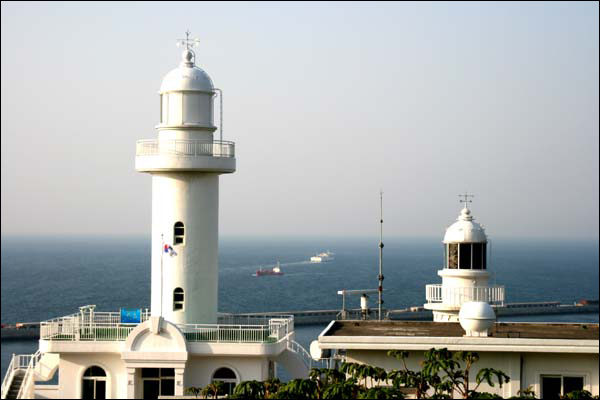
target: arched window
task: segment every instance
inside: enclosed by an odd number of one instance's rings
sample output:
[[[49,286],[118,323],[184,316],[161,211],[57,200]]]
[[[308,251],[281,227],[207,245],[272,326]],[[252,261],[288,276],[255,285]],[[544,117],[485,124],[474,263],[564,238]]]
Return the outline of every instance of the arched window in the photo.
[[[174,311],[183,310],[184,308],[184,291],[183,289],[178,287],[174,289],[173,296],[173,309]]]
[[[229,368],[223,367],[214,372],[212,379],[212,383],[218,381],[223,382],[224,386],[224,390],[225,394],[231,395],[233,392],[233,390],[237,383],[237,378],[235,372]]]
[[[174,244],[176,245],[180,244],[184,244],[184,225],[183,223],[179,221],[174,224]]]
[[[82,398],[87,399],[106,399],[106,373],[101,367],[95,366],[90,366],[84,373],[82,380]]]

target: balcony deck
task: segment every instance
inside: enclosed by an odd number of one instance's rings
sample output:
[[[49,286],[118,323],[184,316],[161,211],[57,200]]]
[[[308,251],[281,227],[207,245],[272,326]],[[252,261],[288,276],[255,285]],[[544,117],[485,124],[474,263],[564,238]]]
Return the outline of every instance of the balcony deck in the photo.
[[[441,284],[428,284],[426,287],[426,298],[428,305],[438,303],[442,303],[446,306],[453,306],[459,308],[463,304],[467,302],[480,301],[498,305],[504,305],[505,295],[504,286],[497,285],[464,287],[445,287]]]
[[[236,167],[235,154],[235,143],[228,141],[185,140],[181,139],[146,139],[136,141],[136,169],[141,172],[163,171],[167,170],[198,171],[229,173],[234,172]]]
[[[294,330],[294,317],[286,315],[276,315],[272,316],[264,315],[225,315],[219,317],[218,324],[181,324],[175,325],[183,334],[188,342],[223,343],[274,343],[283,339]],[[82,342],[90,341],[99,342],[106,342],[125,341],[130,333],[138,324],[120,323],[120,314],[116,312],[94,312],[84,314],[78,313],[46,321],[40,322],[40,339],[45,341]],[[150,316],[147,311],[141,314],[141,322],[146,321]]]

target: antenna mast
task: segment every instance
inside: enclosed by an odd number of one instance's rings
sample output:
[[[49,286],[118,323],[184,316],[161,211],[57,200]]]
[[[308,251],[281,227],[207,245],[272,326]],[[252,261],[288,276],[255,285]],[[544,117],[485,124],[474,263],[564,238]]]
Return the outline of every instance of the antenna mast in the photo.
[[[382,308],[383,300],[382,296],[383,288],[383,282],[384,278],[382,270],[383,258],[382,252],[384,245],[382,240],[383,238],[383,208],[382,203],[383,193],[380,189],[380,231],[379,254],[379,273],[378,278],[379,282],[378,291],[378,318],[381,322],[382,318]]]

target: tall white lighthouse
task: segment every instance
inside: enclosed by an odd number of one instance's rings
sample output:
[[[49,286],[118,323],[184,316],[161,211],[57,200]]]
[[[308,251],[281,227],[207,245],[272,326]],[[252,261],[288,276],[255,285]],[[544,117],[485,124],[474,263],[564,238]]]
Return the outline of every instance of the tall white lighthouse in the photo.
[[[426,298],[427,302],[424,307],[433,311],[434,321],[443,322],[458,322],[458,315],[461,307],[464,303],[477,301],[501,305],[504,301],[504,286],[489,285],[490,273],[488,269],[488,239],[482,226],[475,221],[468,206],[471,195],[465,194],[464,199],[465,206],[461,211],[457,221],[447,228],[443,241],[444,251],[444,262],[443,269],[439,270],[438,274],[442,279],[442,284],[432,284],[426,285]]]
[[[150,173],[152,177],[152,236],[151,313],[177,324],[203,323],[212,324],[217,323],[218,297],[218,232],[219,174],[235,172],[236,166],[234,143],[214,139],[214,134],[217,129],[214,122],[214,99],[221,92],[214,87],[211,79],[203,70],[196,66],[196,57],[191,45],[198,41],[190,39],[180,40],[184,48],[179,66],[168,73],[163,80],[159,91],[160,99],[160,121],[157,127],[158,139],[138,140],[136,151],[136,171]]]

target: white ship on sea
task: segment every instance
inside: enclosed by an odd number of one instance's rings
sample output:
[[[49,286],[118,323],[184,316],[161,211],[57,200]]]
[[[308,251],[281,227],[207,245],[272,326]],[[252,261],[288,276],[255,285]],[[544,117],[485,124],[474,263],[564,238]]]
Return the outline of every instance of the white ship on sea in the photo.
[[[329,251],[325,251],[327,252],[318,253],[317,255],[311,257],[310,260],[313,263],[318,263],[332,261],[334,260],[334,256],[333,258],[334,253]]]

